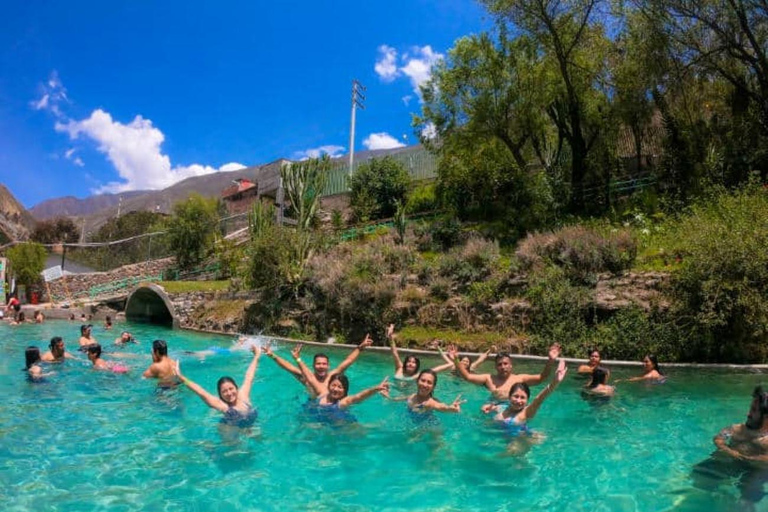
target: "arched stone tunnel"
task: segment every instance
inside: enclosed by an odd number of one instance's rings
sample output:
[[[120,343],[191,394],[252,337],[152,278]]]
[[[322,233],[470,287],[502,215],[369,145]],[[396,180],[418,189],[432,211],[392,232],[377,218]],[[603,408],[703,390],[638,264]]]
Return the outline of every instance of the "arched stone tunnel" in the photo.
[[[172,302],[164,290],[159,286],[152,284],[145,284],[133,291],[129,296],[126,302],[125,311],[126,320],[144,322],[155,324],[169,325],[173,328],[179,328],[179,322]]]

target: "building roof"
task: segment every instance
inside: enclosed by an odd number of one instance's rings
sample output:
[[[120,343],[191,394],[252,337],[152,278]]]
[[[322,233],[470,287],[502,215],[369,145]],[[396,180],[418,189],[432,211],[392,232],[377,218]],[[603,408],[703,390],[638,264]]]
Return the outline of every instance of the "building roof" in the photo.
[[[257,190],[257,184],[247,179],[243,178],[233,179],[233,184],[223,190],[221,194],[223,199],[227,199],[233,196],[247,191],[252,189]]]

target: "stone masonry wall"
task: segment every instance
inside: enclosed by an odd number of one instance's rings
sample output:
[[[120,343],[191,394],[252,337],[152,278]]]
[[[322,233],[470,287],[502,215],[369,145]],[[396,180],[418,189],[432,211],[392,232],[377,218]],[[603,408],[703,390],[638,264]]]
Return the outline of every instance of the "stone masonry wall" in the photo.
[[[174,258],[164,258],[125,266],[106,272],[98,272],[67,275],[49,284],[51,294],[60,302],[63,298],[70,297],[74,300],[90,300],[89,291],[92,287],[115,282],[126,278],[155,277],[165,270],[171,268],[174,264]],[[46,290],[45,297],[49,301]]]

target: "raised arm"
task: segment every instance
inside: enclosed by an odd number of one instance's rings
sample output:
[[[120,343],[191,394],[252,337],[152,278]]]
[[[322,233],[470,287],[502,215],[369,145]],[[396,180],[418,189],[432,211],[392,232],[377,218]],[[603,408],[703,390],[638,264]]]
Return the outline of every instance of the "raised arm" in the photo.
[[[381,383],[350,396],[344,398],[338,402],[339,407],[343,409],[355,404],[359,403],[379,392],[383,394],[388,393],[389,389],[388,377],[385,377]]]
[[[555,343],[549,348],[548,360],[541,374],[537,375],[520,375],[522,381],[529,385],[537,385],[544,382],[548,379],[557,360],[560,355],[560,343]]]
[[[395,368],[395,373],[401,372],[403,368],[403,364],[401,359],[400,359],[396,344],[394,332],[394,324],[390,324],[387,329],[386,336],[388,340],[390,347],[392,357],[394,362]]]
[[[298,379],[301,379],[303,376],[301,370],[297,367],[288,361],[273,353],[271,346],[268,345],[263,348],[265,354],[271,359],[275,361],[279,366],[291,374]]]
[[[300,354],[302,348],[302,344],[297,344],[291,352],[292,355],[298,366],[305,381],[314,391],[317,395],[321,395],[326,392],[325,387],[318,380],[313,373],[301,359]]]
[[[479,356],[474,362],[470,364],[470,372],[474,371],[487,359],[491,352],[497,353],[497,346],[493,345]]]
[[[249,366],[246,371],[242,386],[239,389],[239,394],[241,398],[250,403],[250,393],[254,378],[258,365],[259,358],[261,354],[261,348],[252,345],[251,350],[253,354],[253,358]]]
[[[221,399],[209,393],[196,383],[188,379],[181,373],[179,361],[176,361],[174,367],[174,373],[186,386],[196,394],[210,407],[222,412],[226,412],[228,409],[228,405],[224,403]]]
[[[337,368],[328,373],[330,375],[339,374],[344,372],[347,368],[353,364],[359,356],[363,349],[372,345],[373,341],[368,333],[362,342],[342,361]]]
[[[558,386],[562,381],[565,376],[567,369],[565,361],[560,361],[557,370],[553,379],[535,398],[523,411],[526,420],[530,420],[534,418],[539,408],[544,401]]]
[[[493,391],[494,386],[493,385],[490,374],[471,374],[460,362],[458,352],[455,346],[449,346],[449,357],[454,361],[454,366],[457,370],[459,374],[463,379],[475,384],[486,386],[489,390]]]

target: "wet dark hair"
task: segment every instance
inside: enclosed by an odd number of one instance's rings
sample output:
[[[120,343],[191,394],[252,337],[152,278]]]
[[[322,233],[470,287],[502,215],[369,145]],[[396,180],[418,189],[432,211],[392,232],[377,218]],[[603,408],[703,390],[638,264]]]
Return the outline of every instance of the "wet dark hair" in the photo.
[[[416,370],[415,368],[414,374],[418,373],[420,366],[420,361],[418,357],[411,355],[409,355],[404,359],[403,364],[403,370],[405,370],[405,365],[411,360],[415,361],[416,365]]]
[[[432,391],[429,396],[432,397],[438,382],[438,377],[437,373],[430,369],[428,369],[420,372],[418,376],[417,380],[420,380],[422,376],[423,375],[427,374],[432,375],[433,379],[433,387]]]
[[[593,353],[597,352],[598,356],[602,359],[602,355],[599,349],[595,348],[591,348],[588,352],[587,357],[588,355],[588,359]]]
[[[57,345],[61,342],[63,342],[62,338],[58,336],[56,336],[51,338],[49,345],[49,346],[52,351],[55,347]]]
[[[228,382],[235,386],[236,390],[238,387],[234,379],[228,376],[223,376],[218,380],[217,385],[217,389],[219,396],[223,401],[223,399],[221,395],[221,389],[222,385]]]
[[[97,358],[101,356],[102,350],[102,349],[101,345],[97,343],[93,343],[93,344],[88,345],[85,347],[86,351],[90,354],[95,354]]]
[[[660,375],[664,375],[659,366],[657,356],[649,354],[645,358],[649,359],[653,367],[653,369],[657,371]]]
[[[154,352],[161,356],[167,356],[167,344],[165,340],[158,339],[153,341],[152,348],[153,352]]]
[[[111,316],[107,315],[105,319],[105,323],[111,326],[112,322]]]
[[[322,353],[318,353],[314,355],[313,360],[313,365],[317,360],[319,358],[323,358],[329,361],[329,357],[326,354]]]
[[[592,379],[588,386],[590,388],[594,388],[601,384],[605,384],[607,377],[609,373],[608,370],[602,367],[598,366],[598,367],[594,368],[592,372]]]
[[[36,363],[41,360],[39,347],[34,346],[28,346],[25,351],[25,356],[26,370],[27,370]]]
[[[764,391],[762,386],[757,386],[754,390],[752,395],[754,399],[758,400],[759,404],[759,409],[762,415],[768,413],[768,392]]]
[[[496,363],[505,358],[512,360],[512,356],[509,353],[503,352],[497,354],[494,360]]]
[[[88,324],[82,324],[80,328],[81,334],[84,334],[86,330],[90,328],[92,326]]]
[[[518,382],[512,386],[509,393],[509,397],[511,397],[514,392],[518,390],[523,390],[526,394],[527,397],[530,398],[530,387],[524,382]]]
[[[20,322],[24,322],[25,320],[25,314],[23,311],[18,313],[17,321]]]
[[[344,391],[344,397],[348,396],[349,386],[349,380],[345,375],[341,374],[334,374],[330,379],[328,383],[329,387],[331,383],[338,380],[342,384]]]

